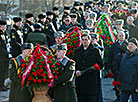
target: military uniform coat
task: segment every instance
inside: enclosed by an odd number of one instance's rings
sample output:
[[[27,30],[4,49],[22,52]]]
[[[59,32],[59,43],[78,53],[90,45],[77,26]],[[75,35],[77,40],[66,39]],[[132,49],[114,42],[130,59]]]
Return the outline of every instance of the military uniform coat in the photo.
[[[103,62],[99,52],[99,49],[93,47],[91,43],[85,52],[84,49],[82,45],[77,49],[75,51],[74,56],[74,60],[76,63],[76,71],[79,70],[81,71],[85,70],[90,67],[95,65],[97,63],[100,67],[101,69],[103,66]],[[81,76],[76,78],[76,90],[77,94],[84,95],[92,95],[96,96],[94,95],[100,96],[98,95],[100,91],[99,92],[100,88],[100,76],[99,71],[93,70],[91,70],[91,71]]]
[[[9,102],[32,102],[32,98],[31,94],[27,88],[25,86],[21,91],[21,81],[18,76],[18,70],[20,67],[19,66],[21,63],[22,56],[20,55],[15,59],[11,59],[9,65],[9,77],[11,81],[10,93],[9,98]],[[16,60],[16,63],[15,62],[14,60]],[[17,66],[16,64],[17,63]]]
[[[75,89],[73,82],[73,78],[75,71],[75,63],[74,61],[69,59],[66,57],[60,62],[59,70],[58,81],[57,81],[55,86],[53,87],[54,97],[55,101],[53,102],[76,102]]]

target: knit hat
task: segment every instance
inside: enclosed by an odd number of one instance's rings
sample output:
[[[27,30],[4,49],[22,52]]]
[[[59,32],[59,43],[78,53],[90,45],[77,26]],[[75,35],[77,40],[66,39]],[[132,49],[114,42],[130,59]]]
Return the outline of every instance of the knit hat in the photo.
[[[128,41],[133,43],[138,47],[138,42],[136,38],[132,38]]]

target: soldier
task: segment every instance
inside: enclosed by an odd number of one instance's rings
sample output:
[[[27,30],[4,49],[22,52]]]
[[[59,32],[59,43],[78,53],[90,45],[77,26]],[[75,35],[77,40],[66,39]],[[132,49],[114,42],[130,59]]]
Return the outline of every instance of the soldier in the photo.
[[[51,49],[53,54],[55,54],[56,50],[57,43],[58,45],[60,43],[62,38],[64,37],[64,33],[60,31],[59,31],[55,33],[54,34],[55,41],[56,43],[52,46],[50,46],[50,50]]]
[[[137,9],[131,9],[130,11],[131,15],[134,19],[134,23],[137,27],[138,25],[138,13]]]
[[[90,30],[88,29],[93,28],[94,21],[91,19],[87,19],[85,23],[86,27],[86,28],[83,29],[87,29]]]
[[[8,69],[7,71],[8,67],[8,61],[9,61],[8,57],[7,46],[6,47],[7,43],[7,39],[5,31],[6,31],[6,21],[2,20],[0,20],[0,91],[7,91],[7,89],[4,85],[4,82],[5,76],[8,72],[7,73]]]
[[[34,30],[33,26],[34,22],[33,14],[32,13],[28,13],[24,16],[26,17],[26,21],[23,28],[23,38],[24,42],[26,42],[28,34],[29,33],[33,31],[34,31]]]
[[[17,57],[20,53],[21,55],[21,44],[23,44],[23,40],[22,36],[23,36],[21,28],[22,24],[22,18],[18,17],[14,17],[13,19],[14,23],[13,27],[10,32],[11,44],[12,50],[12,54],[13,58]]]
[[[119,19],[115,20],[116,31],[119,32],[120,31],[124,31],[126,37],[124,38],[129,39],[129,31],[128,30],[123,28],[124,24],[124,20],[122,19]]]
[[[61,23],[60,25],[59,18],[59,8],[57,7],[53,7],[53,14],[54,12],[53,22],[54,26],[57,31],[59,30]]]
[[[43,14],[39,14],[38,17],[39,21],[38,19],[38,22],[41,26],[42,28],[42,32],[44,28],[44,24],[46,20],[46,16]]]
[[[31,101],[32,99],[32,98],[31,94],[27,88],[28,87],[25,87],[21,89],[21,79],[20,81],[18,74],[19,76],[20,69],[20,65],[22,64],[21,60],[24,59],[25,59],[26,56],[30,55],[31,51],[32,53],[33,44],[29,43],[24,43],[21,48],[22,48],[22,54],[21,54],[15,58],[13,58],[10,60],[9,67],[9,77],[11,80],[11,85],[10,89],[9,102],[33,102]]]
[[[36,46],[36,44],[39,44],[47,47],[48,46],[47,43],[47,38],[46,34],[42,33],[41,30],[42,27],[38,24],[34,24],[34,32],[29,33],[28,35],[27,42],[29,43],[33,43],[34,46]]]
[[[90,18],[88,19],[92,19],[94,22],[95,23],[96,23],[97,15],[95,12],[91,12],[89,15]]]
[[[59,73],[57,82],[54,86],[53,88],[54,96],[55,101],[53,102],[77,102],[76,99],[75,86],[74,88],[73,79],[75,71],[75,62],[64,55],[66,55],[67,47],[68,46],[64,43],[60,45],[57,45],[56,52],[57,60],[58,60],[60,64],[59,69]]]

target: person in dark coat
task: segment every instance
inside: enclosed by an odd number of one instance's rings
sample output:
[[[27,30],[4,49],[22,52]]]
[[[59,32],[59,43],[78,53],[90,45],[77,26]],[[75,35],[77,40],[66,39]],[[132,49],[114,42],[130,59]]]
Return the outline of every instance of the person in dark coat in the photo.
[[[18,17],[14,17],[13,19],[14,23],[13,27],[10,32],[11,44],[12,49],[10,50],[12,50],[12,54],[13,58],[17,57],[20,53],[21,55],[21,44],[23,44],[23,37],[21,36],[23,36],[21,28],[22,24],[22,18]]]
[[[131,15],[134,19],[134,23],[137,27],[138,25],[138,10],[136,9],[131,9],[130,12]]]
[[[33,44],[35,47],[37,43],[38,44],[44,46],[48,46],[47,41],[47,36],[43,33],[41,32],[41,28],[42,28],[40,24],[34,24],[34,32],[29,33],[28,35],[27,42],[29,43],[33,43]]]
[[[33,14],[32,13],[28,13],[25,15],[26,21],[23,28],[23,36],[24,44],[26,41],[29,33],[34,31],[34,30],[33,26],[34,22]]]
[[[76,97],[75,86],[73,82],[73,78],[75,73],[75,62],[67,57],[65,56],[67,49],[67,45],[64,43],[60,45],[57,45],[56,53],[57,59],[58,60],[60,64],[59,68],[59,72],[58,79],[55,83],[56,83],[53,88],[54,98],[55,101],[53,102],[77,102],[76,99]]]
[[[24,43],[21,48],[22,48],[22,54],[21,54],[15,58],[13,58],[10,60],[9,67],[9,77],[11,81],[10,92],[9,98],[9,102],[32,102],[32,96],[30,92],[27,88],[27,87],[22,88],[21,85],[21,79],[20,81],[18,74],[19,76],[20,65],[22,64],[21,60],[24,59],[25,59],[26,56],[30,55],[31,51],[32,53],[33,44],[29,43]]]
[[[6,31],[6,21],[0,20],[0,91],[7,91],[7,89],[4,85],[5,76],[8,68],[8,60],[9,62],[7,49],[6,47],[8,46],[6,46],[7,42],[7,39],[5,31]]]
[[[100,82],[100,75],[99,71],[95,70],[92,70],[92,69],[88,71],[84,74],[82,74],[82,71],[84,71],[88,69],[88,68],[93,66],[97,63],[100,67],[101,69],[103,66],[103,62],[101,56],[99,52],[99,49],[93,47],[93,45],[91,43],[91,39],[90,35],[86,34],[83,34],[81,38],[82,38],[82,44],[79,48],[75,50],[74,56],[74,60],[76,63],[76,75],[77,77],[75,82],[76,86],[76,90],[77,94],[78,102],[99,102]]]
[[[121,93],[121,102],[128,102],[128,100],[131,94],[132,98],[132,102],[138,102],[138,59],[137,61],[138,57],[138,42],[136,38],[131,38],[128,43],[128,48],[129,52],[124,54],[124,55],[121,62],[120,69],[120,73],[121,89],[120,87]]]
[[[38,17],[39,21],[38,19],[38,22],[41,26],[42,28],[42,32],[44,28],[44,24],[46,20],[46,16],[43,14],[39,14]]]

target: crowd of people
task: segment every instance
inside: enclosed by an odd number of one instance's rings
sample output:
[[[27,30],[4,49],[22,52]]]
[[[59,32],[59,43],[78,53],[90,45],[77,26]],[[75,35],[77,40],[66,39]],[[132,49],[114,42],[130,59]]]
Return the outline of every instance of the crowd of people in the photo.
[[[21,63],[21,59],[24,58],[32,52],[32,48],[38,44],[49,48],[53,54],[57,56],[56,58],[62,65],[60,72],[58,84],[53,87],[51,96],[55,102],[103,102],[102,97],[101,83],[100,72],[96,70],[87,70],[87,68],[93,66],[97,63],[100,67],[114,74],[114,80],[122,82],[122,83],[114,88],[117,98],[114,102],[128,102],[130,95],[132,96],[132,102],[138,102],[138,40],[138,2],[136,1],[99,1],[94,0],[84,3],[78,2],[74,2],[72,6],[65,6],[61,15],[59,11],[59,7],[53,7],[53,11],[49,11],[45,13],[47,14],[41,13],[35,19],[33,13],[27,13],[24,19],[18,16],[13,18],[14,23],[11,28],[9,35],[6,30],[7,22],[4,20],[0,20],[0,84],[0,91],[7,91],[7,87],[4,86],[4,80],[9,77],[11,81],[10,94],[10,102],[31,102],[33,98],[34,94],[30,93],[27,88],[21,90],[21,84],[18,80],[18,70]],[[96,35],[97,30],[95,27],[96,22],[102,14],[107,14],[112,23],[112,28],[115,32],[116,39],[113,43],[109,49],[108,62],[104,63],[104,48],[103,41],[97,33]],[[70,28],[75,27],[73,26],[77,26],[84,33],[81,37],[81,46],[75,50],[74,55],[71,61],[66,55],[67,49],[67,44],[60,44],[61,41]],[[83,70],[86,73],[82,73]],[[75,74],[76,78],[73,78]]]

